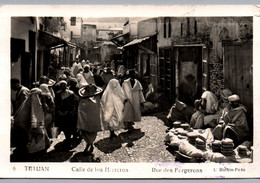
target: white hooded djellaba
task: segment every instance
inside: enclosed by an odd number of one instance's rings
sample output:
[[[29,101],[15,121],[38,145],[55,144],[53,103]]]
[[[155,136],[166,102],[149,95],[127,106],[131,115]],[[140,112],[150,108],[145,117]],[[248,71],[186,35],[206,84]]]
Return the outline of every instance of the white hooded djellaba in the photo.
[[[103,112],[104,128],[108,127],[109,130],[118,130],[122,128],[123,128],[124,112],[123,114],[124,108],[124,102],[126,99],[126,97],[123,90],[120,85],[119,81],[115,79],[111,79],[108,84],[107,87],[102,96],[101,101]]]
[[[145,101],[142,90],[143,90],[141,83],[136,79],[134,79],[135,81],[135,83],[133,87],[132,88],[130,79],[126,79],[128,80],[125,80],[122,86],[123,89],[125,93],[126,97],[128,101],[126,103],[124,113],[124,121],[127,122],[140,122],[141,120],[141,115],[140,104],[144,102],[146,102]]]

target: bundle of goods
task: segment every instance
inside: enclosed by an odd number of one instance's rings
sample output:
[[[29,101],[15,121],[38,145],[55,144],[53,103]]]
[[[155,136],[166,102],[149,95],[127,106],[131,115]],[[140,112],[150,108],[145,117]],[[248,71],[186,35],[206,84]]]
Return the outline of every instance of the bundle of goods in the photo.
[[[248,155],[247,152],[248,151],[247,147],[243,145],[239,145],[237,149],[238,149],[238,154],[241,156],[247,156]]]
[[[206,150],[206,139],[205,141],[198,137],[195,139],[195,147],[198,149],[202,150]]]
[[[181,144],[186,140],[180,140],[177,136],[173,136],[170,140],[169,146],[172,147],[176,147],[177,149],[180,145]]]
[[[195,145],[195,140],[198,136],[199,135],[195,132],[190,132],[188,133],[187,134],[188,140],[190,144]]]
[[[212,151],[215,152],[221,152],[221,141],[219,140],[214,140],[212,143]]]
[[[179,126],[185,130],[189,129],[190,127],[190,125],[186,123],[185,124],[181,124],[181,126]]]
[[[232,156],[234,153],[234,144],[232,139],[226,138],[224,139],[222,139],[221,144],[221,153],[226,156]]]
[[[176,121],[173,123],[173,127],[176,128],[180,128],[181,126],[181,122]]]
[[[207,151],[203,153],[203,159],[207,161],[212,162],[221,163],[228,162],[228,159],[220,153],[215,153],[213,152]]]
[[[165,140],[166,144],[172,147],[178,147],[182,140],[180,139],[184,139],[187,138],[187,137],[179,135],[178,134],[178,130],[176,129],[171,129],[166,135]],[[184,130],[182,129],[181,129],[182,131]]]
[[[199,150],[192,145],[188,142],[186,141],[182,141],[179,146],[179,155],[183,155],[188,156],[188,157],[197,159],[202,158],[202,156],[203,154],[201,150]],[[180,156],[178,157],[182,157],[184,156]]]

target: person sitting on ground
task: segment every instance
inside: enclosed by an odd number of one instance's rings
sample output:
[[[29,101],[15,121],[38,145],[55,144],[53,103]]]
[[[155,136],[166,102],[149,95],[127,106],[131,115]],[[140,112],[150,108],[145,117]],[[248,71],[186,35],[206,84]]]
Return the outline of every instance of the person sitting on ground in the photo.
[[[218,114],[215,113],[217,112],[215,107],[218,102],[218,99],[215,94],[210,91],[206,91],[208,90],[204,91],[201,97],[201,102],[202,110],[204,114],[204,126],[207,127],[214,127],[218,124],[217,123]]]
[[[250,133],[247,121],[246,113],[247,111],[245,107],[241,104],[240,103],[240,99],[238,95],[235,94],[228,97],[229,102],[228,111],[224,117],[223,116],[223,120],[220,120],[218,125],[216,126],[212,132],[214,136],[215,139],[229,138],[233,139],[235,145],[237,145],[243,142],[244,141],[249,140],[250,134]]]
[[[228,89],[223,89],[222,91],[221,89],[220,96],[220,100],[219,104],[220,102],[218,109],[219,107],[218,121],[224,120],[224,117],[230,109],[229,100],[228,102],[228,97],[232,95],[232,92]]]
[[[202,109],[203,109],[205,114],[207,115],[208,114],[215,114],[216,111],[214,110],[214,106],[217,102],[218,104],[218,100],[215,94],[210,91],[206,91],[208,90],[204,91],[201,97],[202,102],[201,100]]]
[[[194,113],[194,108],[191,106],[187,105],[181,101],[178,100],[178,98],[176,98],[175,103],[171,108],[167,116],[168,121],[170,129],[172,126],[173,128],[173,122],[178,121],[182,122],[183,123],[190,122],[192,114]]]
[[[190,122],[191,127],[195,129],[202,129],[204,126],[204,115],[202,111],[201,110],[201,100],[195,100],[194,104],[195,108],[195,112],[196,111],[192,116]]]
[[[12,78],[14,79],[11,79],[11,88],[14,92],[14,98],[12,102],[13,110],[13,114],[11,115],[14,115],[22,104],[28,97],[29,96],[29,92],[30,90],[24,86],[23,87],[20,83],[20,80],[16,78]]]
[[[244,141],[249,140],[250,134],[250,133],[248,125],[246,111],[247,113],[246,107],[241,104],[240,103],[240,99],[238,95],[231,95],[228,99],[230,103],[230,109],[224,117],[225,127],[223,131],[223,137],[226,138],[231,138],[236,146],[240,144]]]

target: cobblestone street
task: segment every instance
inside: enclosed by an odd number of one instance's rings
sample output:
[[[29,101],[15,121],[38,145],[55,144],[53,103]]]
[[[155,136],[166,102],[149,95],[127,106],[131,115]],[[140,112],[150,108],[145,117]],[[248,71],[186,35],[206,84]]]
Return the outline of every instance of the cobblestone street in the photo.
[[[57,139],[55,139],[51,146],[48,150],[46,154],[36,156],[30,158],[30,161],[37,162],[89,162],[98,157],[100,160],[100,162],[175,162],[175,157],[165,148],[167,148],[164,143],[165,133],[167,128],[164,123],[160,118],[160,116],[165,116],[165,114],[158,113],[159,117],[151,116],[146,116],[142,117],[142,121],[138,123],[135,123],[134,127],[135,129],[131,133],[125,130],[116,131],[117,137],[110,139],[109,136],[109,131],[105,131],[99,132],[97,138],[95,142],[94,157],[86,156],[82,153],[86,144],[82,139],[75,148],[69,151],[65,151],[59,150],[59,146],[65,138],[62,132]]]

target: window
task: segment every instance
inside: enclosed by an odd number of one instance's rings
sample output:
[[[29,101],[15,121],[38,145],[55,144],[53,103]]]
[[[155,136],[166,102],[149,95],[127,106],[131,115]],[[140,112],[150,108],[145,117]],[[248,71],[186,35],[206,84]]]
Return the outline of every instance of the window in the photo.
[[[197,35],[197,21],[195,19],[194,24],[194,34]]]
[[[168,17],[166,18],[164,18],[164,38],[170,38],[171,37],[171,33],[172,29],[171,31],[172,27],[171,25],[170,18]]]
[[[71,20],[71,26],[76,26],[76,17],[71,17],[70,22]]]

